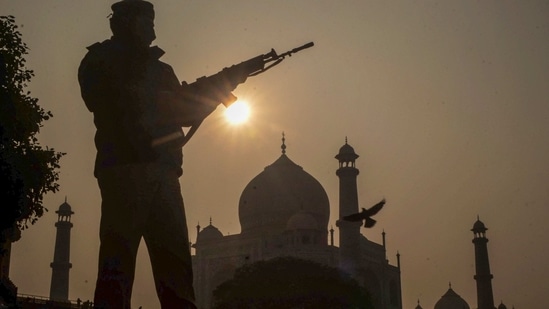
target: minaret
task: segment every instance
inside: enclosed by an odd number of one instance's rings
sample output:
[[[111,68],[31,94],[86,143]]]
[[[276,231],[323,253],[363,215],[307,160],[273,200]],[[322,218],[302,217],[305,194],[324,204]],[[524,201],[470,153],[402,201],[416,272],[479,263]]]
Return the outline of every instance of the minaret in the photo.
[[[57,229],[55,247],[53,262],[49,265],[52,269],[52,275],[50,289],[50,299],[58,301],[68,301],[69,279],[69,271],[72,266],[70,262],[70,231],[73,225],[70,221],[71,217],[74,213],[65,198],[65,202],[61,204],[59,208],[56,212],[58,215],[58,220],[55,224]]]
[[[358,212],[358,201],[357,178],[359,171],[355,166],[355,160],[359,157],[348,143],[346,137],[345,144],[340,149],[338,154],[334,157],[339,161],[339,167],[335,174],[339,177],[339,218]],[[352,275],[356,275],[357,268],[359,264],[360,256],[360,232],[361,222],[351,222],[342,220],[338,220],[336,224],[339,229],[340,245],[340,268],[346,271]]]
[[[488,240],[486,237],[485,233],[487,229],[484,224],[477,218],[472,230],[474,234],[474,239],[471,241],[474,243],[475,251],[475,258],[476,274],[474,277],[477,287],[477,303],[478,309],[495,309],[492,288],[491,281],[493,277],[490,271],[487,244]]]

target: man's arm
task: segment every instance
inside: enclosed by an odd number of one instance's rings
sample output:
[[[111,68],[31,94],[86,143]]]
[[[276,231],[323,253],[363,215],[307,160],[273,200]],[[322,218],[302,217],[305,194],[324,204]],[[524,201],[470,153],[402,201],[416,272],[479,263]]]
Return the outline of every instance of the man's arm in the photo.
[[[220,82],[212,82],[206,87],[193,87],[192,85],[180,84],[171,66],[165,65],[164,70],[164,83],[169,86],[159,93],[158,102],[159,117],[158,122],[166,124],[176,124],[183,127],[189,127],[201,122],[214,111],[221,102],[220,98],[231,95],[231,91],[237,86],[228,87]]]

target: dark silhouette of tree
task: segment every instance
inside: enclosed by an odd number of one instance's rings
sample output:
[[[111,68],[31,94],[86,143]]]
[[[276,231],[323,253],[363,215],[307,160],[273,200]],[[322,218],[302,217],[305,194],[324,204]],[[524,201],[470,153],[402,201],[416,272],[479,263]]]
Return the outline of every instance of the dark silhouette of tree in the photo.
[[[2,204],[0,211],[0,301],[5,304],[15,304],[16,287],[8,278],[10,248],[12,242],[19,239],[21,230],[36,222],[47,209],[42,205],[44,195],[48,192],[56,192],[58,188],[58,175],[59,161],[63,154],[48,148],[40,146],[36,136],[42,126],[42,122],[52,117],[51,112],[43,110],[38,104],[38,99],[31,97],[30,92],[25,89],[34,73],[26,68],[24,55],[28,54],[28,48],[22,40],[13,16],[0,16],[0,186],[0,200]]]
[[[43,215],[45,209],[42,203],[44,194],[48,192],[56,192],[58,188],[58,176],[59,160],[63,154],[53,150],[55,149],[40,146],[36,136],[42,126],[42,122],[52,117],[51,112],[43,110],[38,104],[38,99],[31,97],[30,92],[25,90],[30,80],[34,75],[33,71],[26,69],[24,55],[28,53],[28,48],[22,40],[13,16],[0,16],[0,143],[0,166],[1,176],[0,200],[3,204],[0,218],[0,229],[12,228],[14,224],[19,228],[25,228],[34,223]]]
[[[215,309],[250,308],[275,309],[306,309],[369,308],[373,308],[368,294],[364,288],[360,287],[358,283],[347,274],[338,269],[310,261],[289,257],[282,257],[265,261],[261,261],[246,265],[236,270],[234,278],[221,284],[213,292]]]
[[[13,305],[15,301],[16,288],[8,277],[10,248],[12,242],[20,239],[20,230],[26,228],[40,218],[47,209],[42,205],[44,195],[48,192],[56,192],[58,188],[58,175],[59,161],[63,154],[48,148],[40,146],[36,136],[42,126],[42,122],[52,117],[51,112],[43,110],[38,104],[38,99],[31,97],[30,92],[25,90],[34,72],[26,68],[24,55],[28,54],[28,48],[22,40],[13,16],[0,16],[0,200],[2,204],[0,208],[0,303]]]

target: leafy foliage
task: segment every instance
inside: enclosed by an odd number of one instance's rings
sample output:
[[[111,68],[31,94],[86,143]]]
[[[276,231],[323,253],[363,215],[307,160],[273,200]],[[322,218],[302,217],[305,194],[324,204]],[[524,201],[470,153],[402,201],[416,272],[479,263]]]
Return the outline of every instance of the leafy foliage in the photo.
[[[22,40],[13,16],[0,16],[0,178],[0,200],[2,204],[0,220],[0,230],[16,226],[21,229],[28,227],[28,223],[32,224],[48,210],[42,205],[44,194],[48,192],[56,192],[58,188],[58,178],[59,160],[64,154],[59,152],[55,152],[53,148],[44,148],[39,144],[36,136],[42,126],[42,122],[52,117],[51,112],[45,110],[38,105],[38,99],[31,97],[30,92],[25,90],[30,80],[34,75],[33,71],[26,68],[24,56],[28,53],[28,47]]]
[[[332,309],[343,308],[373,308],[368,294],[357,282],[348,275],[337,269],[310,261],[289,257],[283,257],[265,261],[261,261],[246,265],[236,270],[234,278],[218,286],[214,292],[214,309],[246,308],[279,309],[304,309],[313,308],[317,309],[328,308]]]

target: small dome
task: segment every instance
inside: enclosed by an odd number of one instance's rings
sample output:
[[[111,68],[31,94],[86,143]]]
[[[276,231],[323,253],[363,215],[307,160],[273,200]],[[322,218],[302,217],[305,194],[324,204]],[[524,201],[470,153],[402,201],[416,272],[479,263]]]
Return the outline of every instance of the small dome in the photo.
[[[304,211],[300,211],[294,215],[288,220],[286,228],[288,230],[318,230],[318,223],[316,219],[310,214]]]
[[[345,162],[351,162],[355,160],[359,157],[355,152],[353,147],[348,144],[346,139],[345,144],[340,148],[339,153],[334,157],[340,161]]]
[[[477,221],[475,222],[471,231],[476,232],[485,233],[487,229],[483,222],[481,221],[477,218]]]
[[[469,305],[466,303],[467,302],[451,289],[451,286],[448,290],[435,305],[434,309],[470,309]]]
[[[61,216],[69,216],[73,214],[74,214],[71,207],[67,202],[65,199],[65,202],[61,204],[59,208],[56,212],[57,213]]]
[[[416,307],[414,308],[417,309],[423,309],[420,304],[420,302],[418,299],[418,303]]]
[[[497,309],[507,309],[507,308],[503,303],[502,301],[499,306],[498,305]]]
[[[344,144],[346,145],[344,145],[340,148],[339,153],[340,155],[349,154],[356,154],[353,147],[351,146],[347,143]]]
[[[219,231],[219,229],[214,226],[210,224],[210,225],[206,227],[201,231],[199,233],[197,239],[197,243],[212,241],[221,239],[223,238],[223,234]]]

